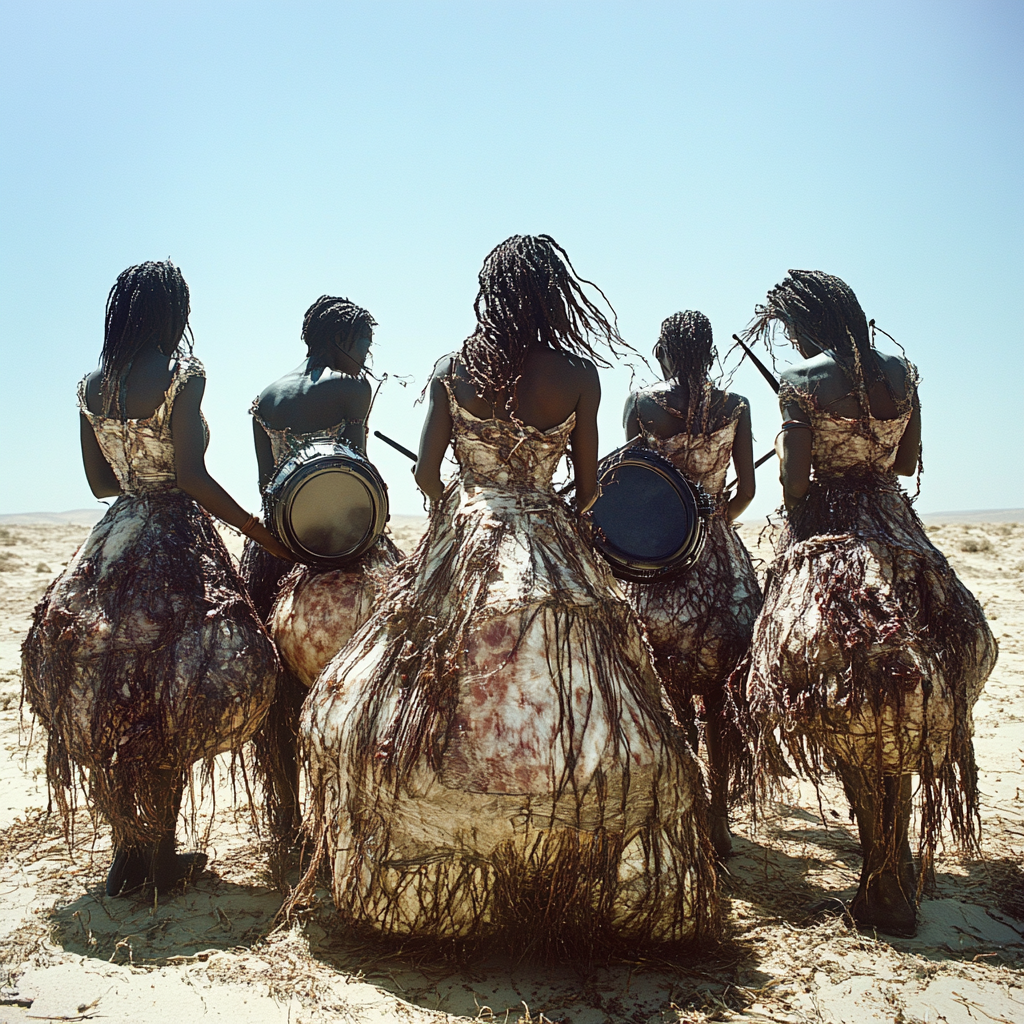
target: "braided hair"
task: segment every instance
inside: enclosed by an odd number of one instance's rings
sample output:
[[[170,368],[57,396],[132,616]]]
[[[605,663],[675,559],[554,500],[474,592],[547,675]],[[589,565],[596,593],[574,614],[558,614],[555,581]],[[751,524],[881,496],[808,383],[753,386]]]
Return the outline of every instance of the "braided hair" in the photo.
[[[709,380],[711,368],[718,355],[713,342],[713,333],[711,323],[703,313],[693,310],[674,313],[662,322],[658,342],[665,359],[672,367],[674,376],[687,383],[692,394],[697,394]]]
[[[876,359],[867,319],[853,290],[838,277],[819,271],[790,270],[788,276],[768,292],[766,305],[756,307],[755,317],[745,332],[746,340],[761,338],[769,347],[772,321],[780,322],[792,333],[812,343],[823,352],[831,356],[849,378],[859,404],[866,409],[868,383],[879,381],[889,384]]]
[[[485,259],[478,278],[480,286],[474,304],[477,327],[463,343],[460,356],[470,381],[482,396],[507,391],[506,410],[514,411],[517,386],[531,344],[537,343],[557,351],[586,356],[602,367],[611,365],[593,347],[601,341],[617,356],[616,344],[629,348],[618,333],[616,313],[598,286],[578,276],[565,250],[549,235],[514,235],[496,246]],[[608,306],[612,320],[584,293],[583,284],[595,288]]]
[[[191,350],[192,336],[188,323],[190,311],[189,289],[178,267],[168,260],[161,262],[149,261],[126,269],[118,277],[108,296],[105,314],[104,340],[101,355],[102,372],[100,385],[104,415],[110,416],[114,410],[123,417],[123,386],[135,357],[147,345],[154,343],[169,355],[178,349],[188,333],[187,348]]]
[[[378,324],[369,312],[346,298],[322,294],[307,310],[303,319],[301,336],[311,354],[333,343],[336,336],[341,333],[341,348],[346,349],[360,337],[370,332]]]

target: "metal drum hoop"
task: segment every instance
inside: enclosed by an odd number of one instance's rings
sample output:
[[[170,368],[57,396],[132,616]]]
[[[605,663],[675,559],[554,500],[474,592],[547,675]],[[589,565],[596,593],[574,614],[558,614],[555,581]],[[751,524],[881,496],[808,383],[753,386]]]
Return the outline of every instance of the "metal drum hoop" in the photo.
[[[340,567],[364,554],[380,537],[389,518],[389,506],[387,486],[374,465],[362,454],[338,442],[311,441],[295,452],[278,466],[263,493],[264,519],[275,536],[303,563],[325,567]],[[371,508],[369,525],[361,541],[354,547],[340,555],[324,555],[305,547],[293,528],[289,514],[293,500],[305,485],[320,475],[328,473],[344,472],[356,478],[367,494]]]
[[[626,465],[642,465],[646,470],[656,473],[668,482],[690,514],[692,520],[688,533],[677,549],[659,558],[642,558],[624,551],[614,545],[595,522],[593,533],[594,546],[608,562],[614,576],[630,582],[647,583],[670,580],[692,567],[702,554],[707,534],[707,521],[716,509],[716,500],[698,484],[690,480],[664,456],[642,443],[633,442],[613,452],[600,461],[598,468],[598,482],[603,486],[617,469]],[[598,510],[599,498],[591,512]]]

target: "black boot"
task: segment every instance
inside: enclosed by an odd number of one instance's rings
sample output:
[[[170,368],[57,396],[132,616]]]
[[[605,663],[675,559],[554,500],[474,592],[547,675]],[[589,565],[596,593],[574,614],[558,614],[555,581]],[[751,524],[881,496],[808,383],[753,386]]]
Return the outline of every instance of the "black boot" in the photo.
[[[121,847],[116,850],[106,881],[106,895],[112,897],[130,893],[144,884],[147,878],[147,852],[144,848],[133,847],[129,848]]]

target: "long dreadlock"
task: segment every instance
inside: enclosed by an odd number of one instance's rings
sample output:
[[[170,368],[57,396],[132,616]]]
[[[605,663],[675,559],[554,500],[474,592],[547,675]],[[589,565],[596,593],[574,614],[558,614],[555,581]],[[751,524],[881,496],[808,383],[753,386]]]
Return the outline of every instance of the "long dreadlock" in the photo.
[[[486,257],[479,275],[479,290],[474,303],[478,327],[462,344],[461,359],[471,383],[483,397],[506,391],[506,409],[513,412],[516,402],[516,388],[531,344],[538,343],[557,351],[586,356],[602,367],[611,364],[596,351],[594,343],[604,343],[616,357],[616,344],[629,349],[619,334],[615,312],[602,291],[591,282],[578,277],[565,250],[551,237],[514,235],[496,246]],[[583,284],[596,289],[609,308],[611,320],[585,295]]]
[[[809,341],[834,359],[847,376],[862,410],[867,411],[867,385],[879,381],[889,384],[876,359],[866,317],[852,289],[838,277],[819,271],[790,270],[788,276],[768,292],[766,305],[756,307],[754,318],[745,332],[745,340],[760,339],[770,347],[772,322],[780,322],[791,332]]]
[[[106,306],[104,340],[101,356],[101,395],[104,415],[115,413],[123,418],[123,386],[135,357],[148,344],[155,343],[170,355],[180,347],[188,333],[187,348],[191,350],[192,335],[188,323],[190,311],[189,289],[178,267],[168,260],[161,262],[150,261],[128,268],[119,275],[109,294]]]
[[[377,323],[368,311],[343,297],[322,295],[308,308],[304,316],[301,336],[311,353],[333,343],[336,335],[341,334],[341,346],[344,350],[364,334],[370,333]]]
[[[717,355],[713,340],[713,331],[709,319],[700,311],[688,310],[673,314],[662,322],[657,344],[666,362],[671,366],[673,375],[686,385],[689,398],[689,417],[699,408],[703,409],[703,427],[707,427],[710,415],[710,395],[713,385],[709,375]]]

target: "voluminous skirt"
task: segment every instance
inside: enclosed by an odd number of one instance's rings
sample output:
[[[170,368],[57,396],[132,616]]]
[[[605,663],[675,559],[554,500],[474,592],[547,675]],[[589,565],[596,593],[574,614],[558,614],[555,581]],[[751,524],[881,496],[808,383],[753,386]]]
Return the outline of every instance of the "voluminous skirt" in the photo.
[[[705,546],[699,560],[684,574],[669,581],[627,585],[626,592],[647,631],[657,669],[673,706],[681,713],[697,696],[714,696],[722,690],[725,681],[748,652],[755,623],[762,604],[762,595],[751,560],[735,529],[724,515],[718,513],[709,520]]]
[[[695,760],[663,708],[661,690],[637,620],[604,565],[598,563],[561,501],[549,491],[513,492],[475,485],[447,490],[417,551],[393,572],[378,610],[321,674],[304,706],[301,731],[307,749],[310,777],[307,822],[332,870],[335,903],[346,916],[384,932],[446,938],[501,934],[514,945],[543,943],[562,949],[624,939],[664,941],[711,938],[718,930],[715,878],[705,821],[706,809]]]
[[[647,632],[656,667],[674,711],[682,724],[694,721],[694,698],[700,698],[705,716],[714,715],[719,719],[721,743],[737,787],[743,787],[751,770],[749,748],[736,726],[733,704],[725,699],[727,680],[749,652],[755,622],[762,605],[762,594],[749,554],[728,518],[719,512],[709,520],[705,546],[698,561],[681,576],[666,581],[626,585],[625,590]]]
[[[891,474],[866,473],[814,481],[807,496],[792,513],[767,581],[764,608],[755,630],[747,692],[752,719],[760,724],[762,739],[776,727],[797,763],[816,781],[830,768],[859,771],[879,785],[883,776],[920,774],[921,850],[931,855],[944,818],[949,819],[955,838],[969,845],[976,839],[977,787],[972,738],[972,709],[995,662],[998,651],[981,607],[927,537],[904,491]],[[762,743],[761,751],[770,758],[771,744]]]
[[[70,763],[74,762],[90,800],[111,824],[115,846],[135,846],[160,839],[168,771],[185,773],[193,763],[239,747],[259,727],[273,696],[279,661],[208,514],[183,492],[173,490],[122,496],[111,507],[37,606],[23,649],[23,694],[48,733],[47,771],[50,785],[65,816],[72,809],[75,781]]]
[[[389,536],[383,534],[370,549],[352,564],[335,569],[304,565],[297,566],[280,582],[276,599],[268,621],[268,627],[284,663],[291,673],[307,687],[311,686],[329,661],[341,650],[372,612],[383,574],[404,557]]]

